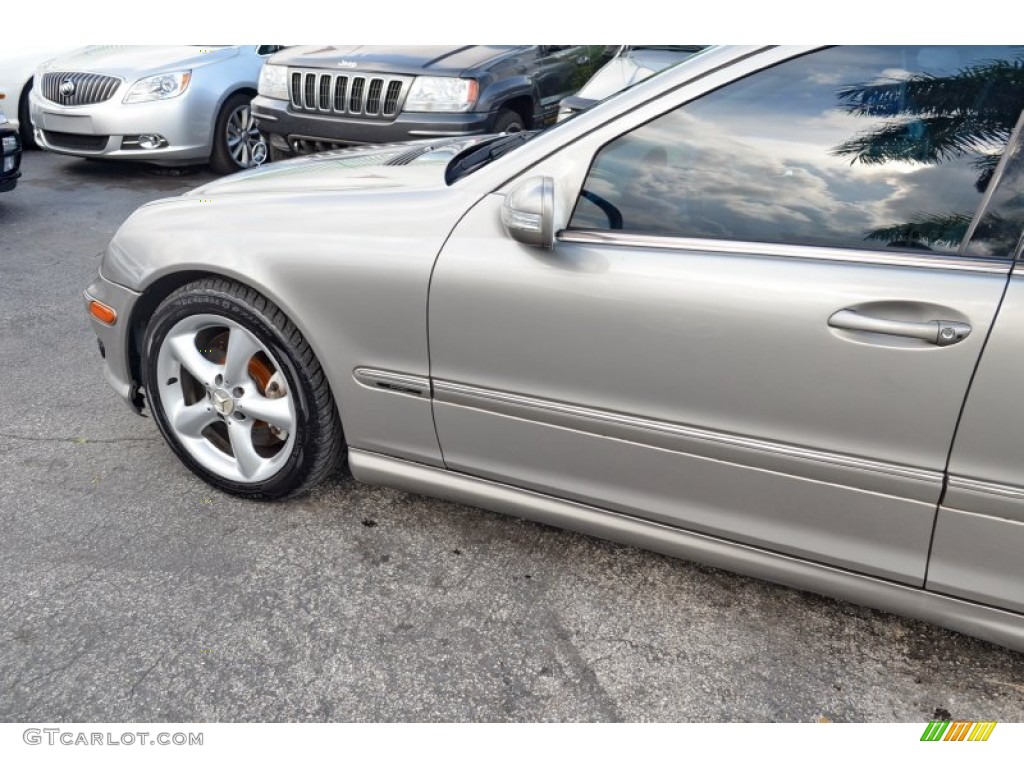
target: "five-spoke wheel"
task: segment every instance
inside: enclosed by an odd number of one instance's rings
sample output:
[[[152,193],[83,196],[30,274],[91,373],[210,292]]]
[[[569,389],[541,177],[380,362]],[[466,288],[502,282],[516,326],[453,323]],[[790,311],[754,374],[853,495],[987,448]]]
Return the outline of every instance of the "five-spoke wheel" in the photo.
[[[155,312],[148,329],[145,391],[163,435],[182,460],[202,477],[222,489],[247,496],[276,497],[293,493],[317,482],[335,466],[343,445],[340,423],[323,374],[303,341],[299,350],[293,346],[298,333],[282,313],[252,291],[229,281],[211,279],[194,283],[172,294]]]
[[[215,315],[199,314],[182,319],[170,329],[158,353],[157,371],[161,402],[175,435],[196,461],[220,476],[243,482],[256,482],[270,477],[282,468],[289,454],[295,427],[295,405],[278,363],[264,345],[249,331],[234,321]]]

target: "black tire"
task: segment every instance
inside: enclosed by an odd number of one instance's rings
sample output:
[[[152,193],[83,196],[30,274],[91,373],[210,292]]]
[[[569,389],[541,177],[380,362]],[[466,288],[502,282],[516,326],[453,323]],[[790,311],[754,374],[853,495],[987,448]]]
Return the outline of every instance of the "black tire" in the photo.
[[[26,85],[20,97],[18,109],[19,132],[23,149],[28,150],[38,148],[34,138],[34,132],[30,117],[29,98],[29,93],[32,88],[32,79]]]
[[[256,499],[279,499],[299,494],[321,482],[336,469],[344,453],[345,443],[340,418],[325,375],[310,347],[298,330],[280,309],[256,291],[229,280],[208,278],[184,286],[173,293],[158,306],[148,323],[144,343],[143,373],[145,392],[153,417],[170,448],[189,469],[210,485],[233,495]],[[169,331],[180,322],[196,315],[218,315],[232,320],[255,337],[279,364],[295,409],[294,441],[287,455],[282,448],[279,471],[259,482],[242,482],[222,476],[202,465],[183,446],[165,412],[158,375],[158,355]]]
[[[232,173],[262,164],[267,159],[267,143],[249,118],[245,132],[245,138],[240,139],[244,148],[239,158],[235,155],[229,141],[236,137],[233,131],[229,135],[229,122],[234,127],[232,116],[240,110],[245,110],[245,115],[252,117],[248,110],[252,96],[245,93],[235,93],[228,98],[222,106],[215,122],[210,165],[215,172],[222,174]]]
[[[510,109],[503,109],[497,114],[493,128],[493,132],[498,133],[512,133],[526,130],[526,123],[522,116],[518,113]]]

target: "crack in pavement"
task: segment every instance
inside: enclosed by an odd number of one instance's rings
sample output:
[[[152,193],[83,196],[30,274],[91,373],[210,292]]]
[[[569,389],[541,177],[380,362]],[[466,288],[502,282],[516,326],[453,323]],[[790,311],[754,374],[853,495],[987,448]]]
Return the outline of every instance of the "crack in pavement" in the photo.
[[[72,437],[47,437],[31,436],[0,432],[0,438],[37,442],[43,442],[85,444],[112,444],[126,442],[158,441],[162,438],[158,436],[134,437],[96,438],[90,438],[78,436]]]

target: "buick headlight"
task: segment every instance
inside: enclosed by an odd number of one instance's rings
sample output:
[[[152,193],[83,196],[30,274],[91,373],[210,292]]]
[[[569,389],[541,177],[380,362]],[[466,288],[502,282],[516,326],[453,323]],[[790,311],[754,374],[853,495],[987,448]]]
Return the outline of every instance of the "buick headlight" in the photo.
[[[478,95],[478,85],[475,80],[443,77],[416,77],[405,101],[404,110],[416,112],[464,112],[472,107]]]
[[[124,98],[124,103],[138,103],[172,98],[180,95],[186,91],[191,78],[191,71],[166,73],[142,79],[135,83]]]
[[[279,65],[264,64],[260,72],[258,84],[258,93],[262,96],[273,99],[288,100],[289,96],[288,90],[287,67]]]

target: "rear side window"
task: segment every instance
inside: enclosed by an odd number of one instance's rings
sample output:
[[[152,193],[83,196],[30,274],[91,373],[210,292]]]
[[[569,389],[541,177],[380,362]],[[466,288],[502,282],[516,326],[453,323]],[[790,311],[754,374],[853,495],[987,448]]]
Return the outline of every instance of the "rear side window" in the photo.
[[[1024,105],[1024,48],[984,46],[852,46],[831,48],[790,60],[709,93],[610,142],[595,157],[569,225],[573,229],[614,229],[658,235],[885,250],[890,249],[958,253]],[[999,244],[975,238],[979,251],[970,255],[1008,258],[1013,254]]]

